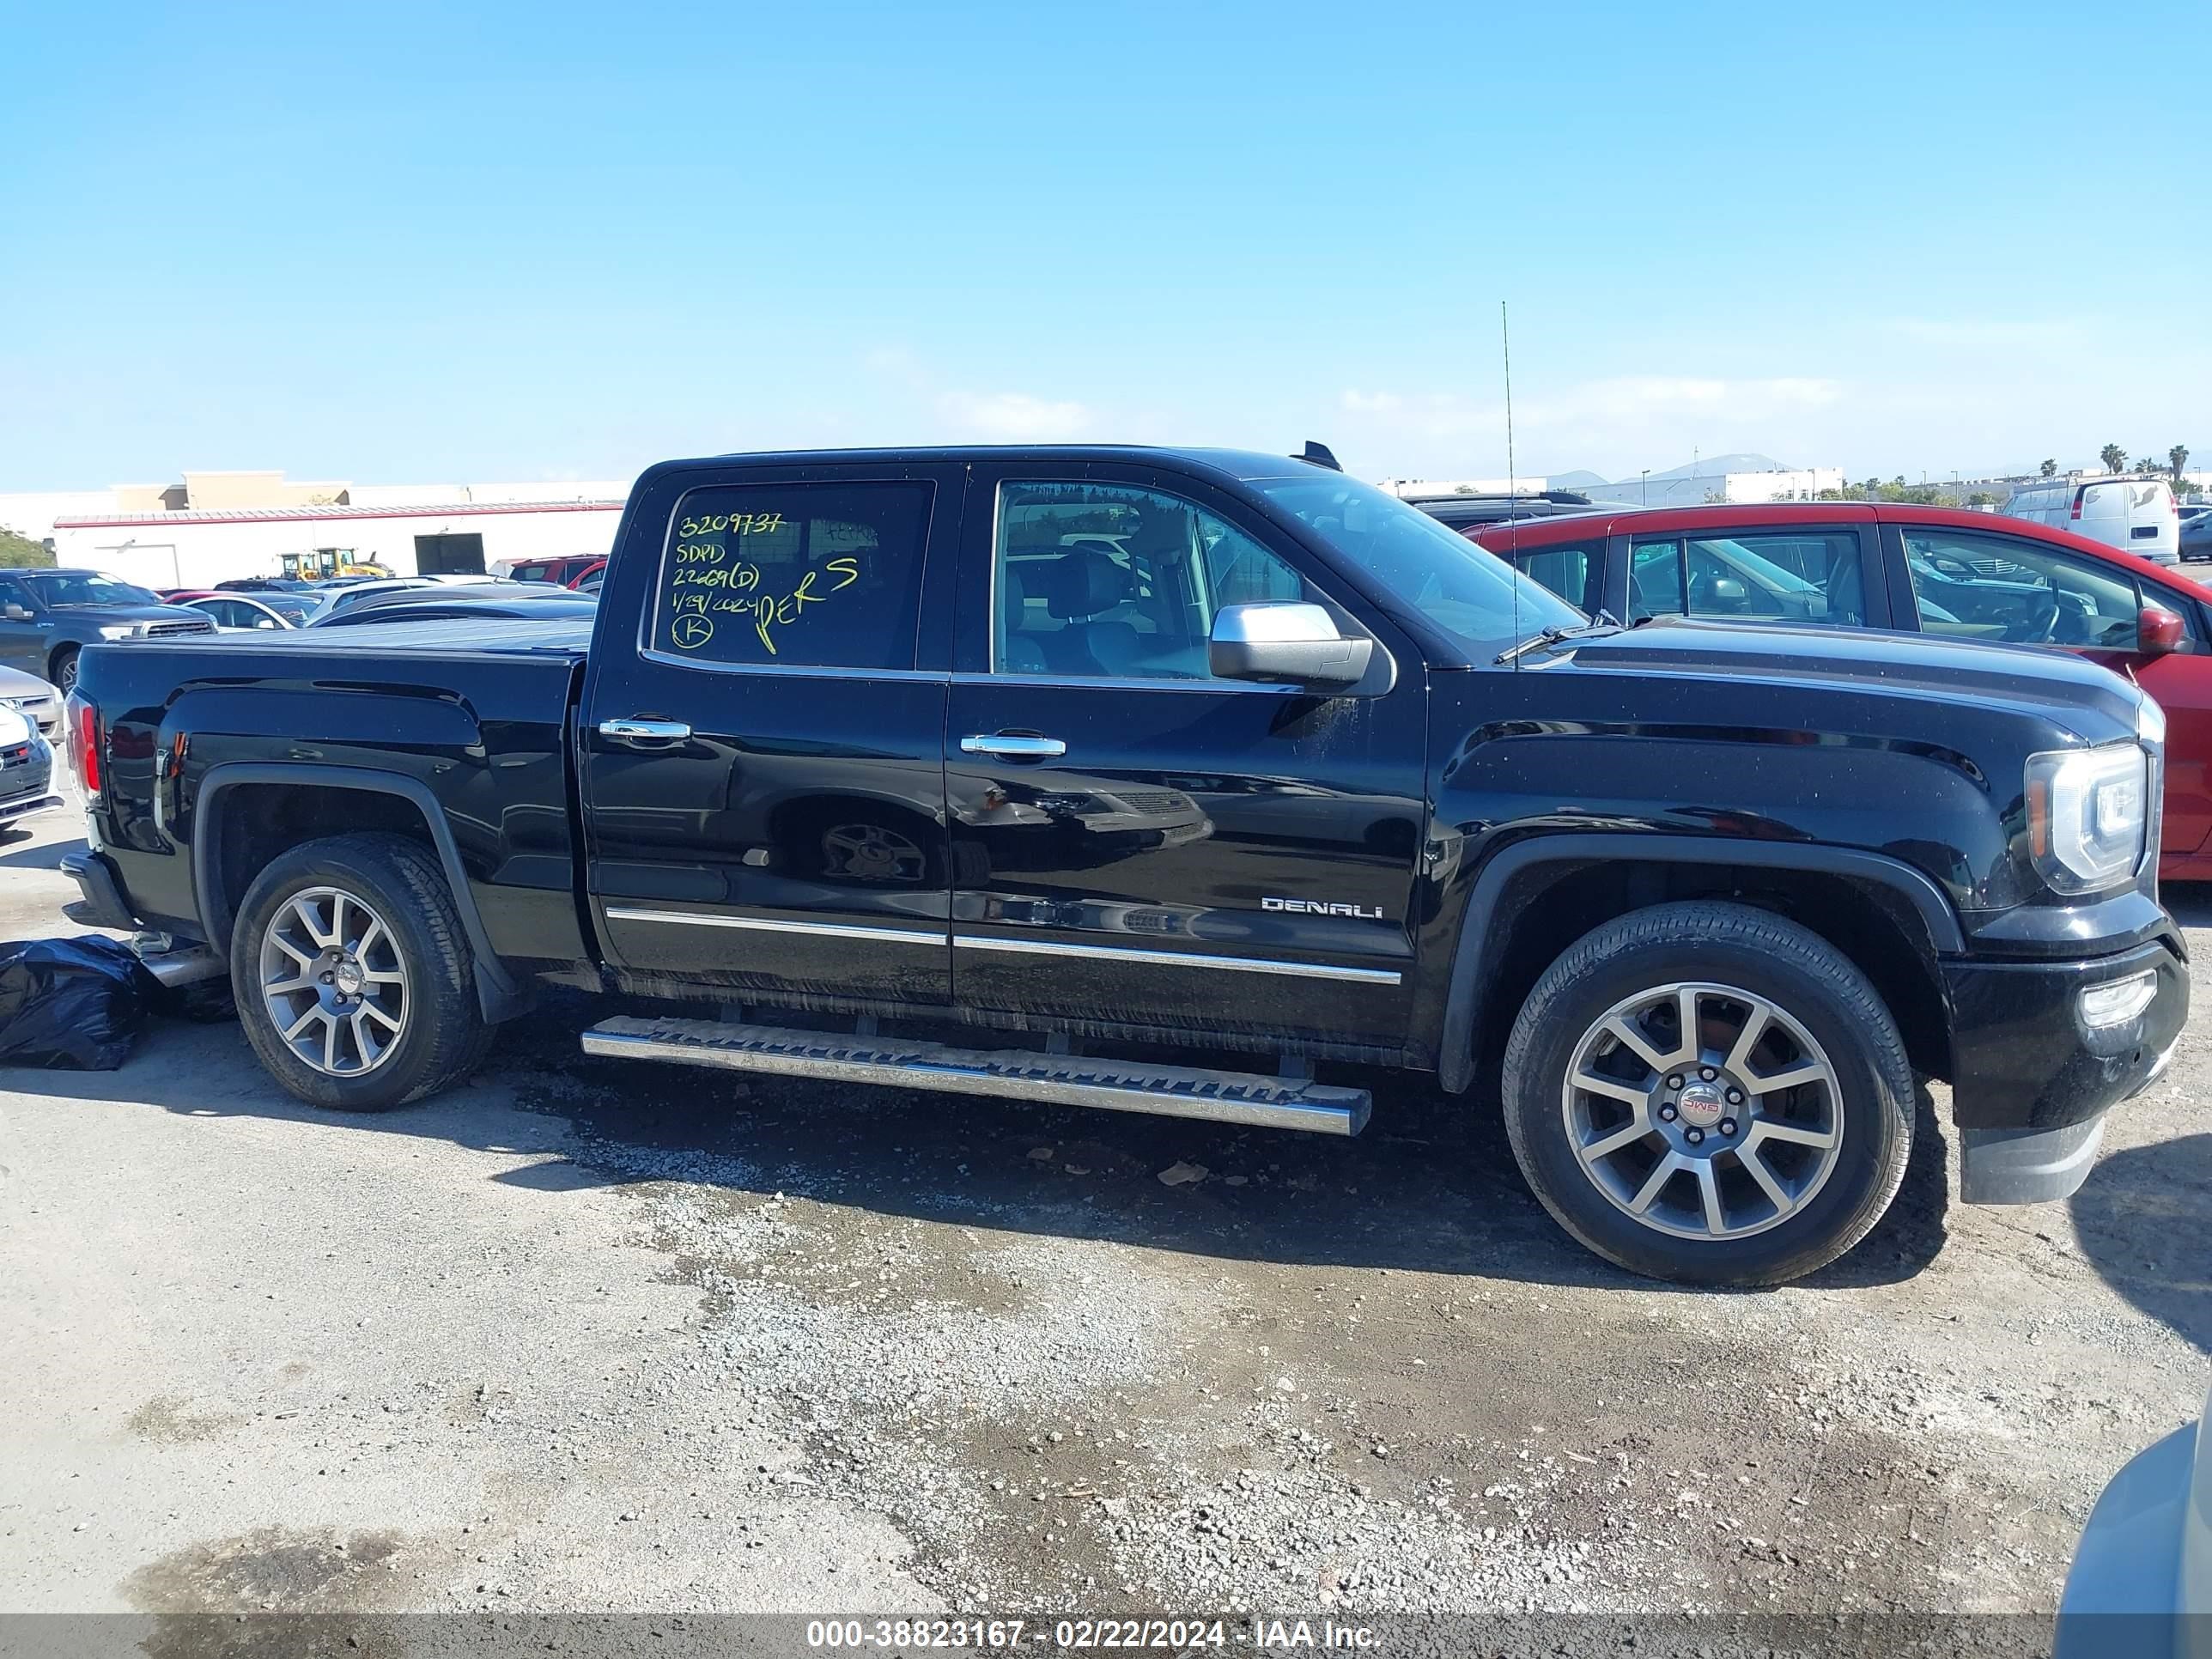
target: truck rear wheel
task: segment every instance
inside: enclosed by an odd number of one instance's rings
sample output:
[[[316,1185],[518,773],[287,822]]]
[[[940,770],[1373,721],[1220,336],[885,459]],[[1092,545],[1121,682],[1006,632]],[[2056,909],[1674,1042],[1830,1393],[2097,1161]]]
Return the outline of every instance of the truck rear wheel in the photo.
[[[437,1091],[465,1075],[481,1059],[490,1037],[477,1002],[471,953],[449,887],[436,860],[420,844],[394,834],[359,834],[323,839],[296,848],[270,864],[250,887],[235,921],[231,944],[231,980],[240,1021],[258,1058],[289,1093],[312,1104],[345,1110],[383,1110]]]
[[[1902,1181],[1912,1135],[1914,1081],[1895,1023],[1874,988],[1848,959],[1810,932],[1763,910],[1725,902],[1683,902],[1637,912],[1597,928],[1567,951],[1539,980],[1518,1017],[1504,1056],[1504,1090],[1509,1138],[1525,1177],[1554,1219],[1591,1250],[1636,1273],[1698,1285],[1784,1283],[1838,1258],[1863,1237],[1887,1208]]]

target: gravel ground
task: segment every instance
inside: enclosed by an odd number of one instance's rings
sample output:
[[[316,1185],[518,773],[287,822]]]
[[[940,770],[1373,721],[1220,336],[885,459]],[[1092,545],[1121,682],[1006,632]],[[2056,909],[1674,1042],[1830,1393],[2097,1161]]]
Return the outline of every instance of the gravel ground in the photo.
[[[1741,1296],[1677,1291],[1619,1274],[1559,1235],[1519,1182],[1498,1124],[1408,1081],[1376,1073],[1375,1126],[1358,1141],[591,1060],[575,1052],[580,998],[510,1028],[471,1086],[392,1115],[349,1119],[302,1109],[268,1084],[232,1024],[161,1024],[118,1073],[6,1073],[0,1115],[0,1612],[128,1611],[162,1617],[251,1611],[1334,1612],[2048,1612],[2088,1505],[2119,1464],[2199,1408],[2212,1324],[2203,1225],[2212,1212],[2212,1139],[2200,1107],[2212,1062],[2202,1019],[2161,1085],[2116,1115],[2100,1169],[2072,1203],[2013,1211],[1954,1208],[1937,1091],[1899,1205],[1845,1262],[1794,1287]],[[0,937],[55,933],[77,819],[64,813],[0,838]],[[2212,1007],[2212,894],[2170,894],[2198,946],[2199,1007]]]

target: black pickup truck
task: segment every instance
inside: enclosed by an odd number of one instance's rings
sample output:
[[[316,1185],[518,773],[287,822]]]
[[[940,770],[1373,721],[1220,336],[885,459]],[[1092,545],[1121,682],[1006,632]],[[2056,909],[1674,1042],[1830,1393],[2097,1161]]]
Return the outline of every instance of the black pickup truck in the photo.
[[[616,1015],[585,1035],[590,1052],[1355,1133],[1370,1097],[1314,1061],[1416,1069],[1504,1121],[1529,1185],[1575,1237],[1633,1270],[1708,1284],[1779,1282],[1847,1250],[1884,1212],[1906,1166],[1917,1073],[1950,1079],[1968,1200],[2020,1202],[2069,1194],[2094,1160],[2105,1113],[2159,1074],[2186,1018],[2185,945],[2154,890],[2161,712],[2126,680],[2056,653],[1839,630],[1591,621],[1417,510],[1324,466],[1245,453],[1091,447],[751,455],[656,465],[630,495],[595,623],[423,623],[88,649],[67,724],[91,803],[77,920],[167,933],[231,981],[252,1047],[288,1090],[329,1108],[395,1107],[459,1079],[541,980],[696,1009]]]

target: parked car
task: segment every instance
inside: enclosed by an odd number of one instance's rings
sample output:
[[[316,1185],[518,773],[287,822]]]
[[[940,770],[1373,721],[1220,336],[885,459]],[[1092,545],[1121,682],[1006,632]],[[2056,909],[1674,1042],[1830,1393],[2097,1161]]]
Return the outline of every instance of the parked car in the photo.
[[[2190,561],[2212,559],[2212,503],[2191,503],[2181,510],[2178,531],[2178,550],[2180,559]]]
[[[322,601],[313,593],[265,590],[256,592],[216,593],[184,601],[189,607],[204,612],[215,619],[218,630],[228,632],[301,627],[319,609]]]
[[[51,739],[59,733],[64,700],[55,687],[43,679],[15,668],[0,666],[0,706],[13,708],[30,720],[43,734]]]
[[[1026,447],[728,457],[656,465],[637,482],[595,617],[517,628],[313,629],[238,640],[92,650],[66,722],[89,795],[91,846],[66,858],[82,923],[168,933],[230,975],[247,1042],[283,1087],[325,1108],[384,1109],[464,1078],[537,981],[698,1005],[698,1018],[616,1014],[584,1036],[589,1053],[1354,1133],[1370,1112],[1365,1088],[1311,1077],[1314,1059],[1432,1072],[1446,1091],[1499,1099],[1521,1171],[1572,1237],[1633,1271],[1705,1284],[1778,1283],[1836,1258],[1872,1229],[1899,1187],[1915,1129],[1916,1072],[1950,1079],[1964,1199],[2020,1203],[2069,1194],[2093,1162],[2106,1116],[2169,1063],[2190,1000],[2180,932],[2157,901],[2147,794],[2164,755],[2160,708],[2139,687],[2083,657],[1882,632],[1662,621],[1632,630],[1587,617],[1407,503],[1318,465],[1237,452]],[[1091,1039],[1265,1056],[1251,1071],[1076,1053]],[[878,1030],[900,1016],[1007,1032],[973,1048]],[[732,1005],[858,1018],[844,1033],[714,1016]],[[1108,524],[1119,550],[1060,539]]]
[[[214,585],[213,592],[258,593],[275,592],[281,592],[305,593],[313,592],[319,584],[311,580],[294,577],[277,576],[274,577],[252,577],[225,580]]]
[[[361,603],[314,617],[307,626],[321,629],[457,618],[557,620],[573,616],[590,619],[597,605],[593,598],[556,588],[533,592],[519,583],[453,588],[428,587],[398,591],[372,596]]]
[[[0,702],[0,833],[9,830],[18,819],[63,806],[64,798],[51,789],[53,750],[38,726],[21,710]]]
[[[2103,1491],[2084,1528],[2062,1594],[2051,1659],[2201,1659],[2212,1651],[2212,1400],[2202,1418],[2172,1432],[2133,1458]]]
[[[2000,516],[1892,503],[1784,503],[1654,509],[1501,527],[1478,532],[1480,543],[1569,602],[1635,623],[1665,616],[1856,629],[1902,629],[1957,640],[2063,647],[2136,678],[2159,701],[2168,723],[2160,872],[2169,879],[2212,879],[2212,594],[2173,570],[2080,537]]]
[[[302,626],[312,625],[356,605],[366,603],[381,594],[436,586],[428,578],[410,578],[350,579],[319,584],[313,592],[317,604]]]
[[[500,561],[495,564],[494,573],[514,580],[574,587],[580,578],[607,562],[605,554],[586,554]]]
[[[159,588],[152,590],[157,599],[165,604],[181,605],[196,599],[211,597],[217,590],[201,588]]]
[[[198,611],[164,604],[149,591],[86,568],[0,569],[0,664],[41,678],[65,694],[74,686],[82,647],[99,641],[213,632],[214,622]]]
[[[1512,520],[1568,515],[1589,510],[1594,504],[1586,495],[1563,489],[1512,493],[1422,495],[1401,497],[1439,522],[1459,531]]]
[[[2016,492],[2000,511],[2003,514],[2083,537],[2169,566],[2179,562],[2177,509],[2170,483],[2163,478],[2115,478],[2034,485]]]

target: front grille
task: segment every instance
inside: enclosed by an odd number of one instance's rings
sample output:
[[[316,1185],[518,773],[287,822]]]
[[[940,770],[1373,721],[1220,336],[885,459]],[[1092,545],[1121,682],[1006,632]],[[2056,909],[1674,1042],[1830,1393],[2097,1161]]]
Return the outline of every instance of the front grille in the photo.
[[[147,624],[143,631],[147,637],[169,635],[192,635],[214,631],[213,619],[197,622],[156,622]]]
[[[1187,805],[1183,798],[1173,793],[1116,790],[1114,793],[1133,811],[1153,813],[1170,812],[1182,810]]]

